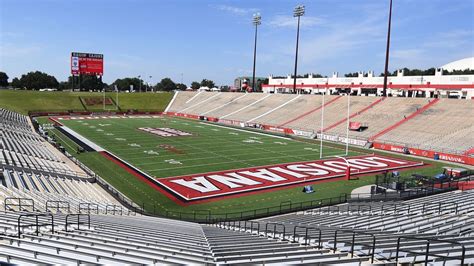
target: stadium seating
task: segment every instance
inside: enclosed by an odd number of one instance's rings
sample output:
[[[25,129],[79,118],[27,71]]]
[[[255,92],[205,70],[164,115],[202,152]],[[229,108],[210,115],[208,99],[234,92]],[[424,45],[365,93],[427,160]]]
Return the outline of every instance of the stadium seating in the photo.
[[[449,153],[462,154],[473,148],[472,135],[474,131],[474,102],[469,100],[441,99],[433,104],[433,99],[423,98],[388,97],[387,98],[360,96],[351,96],[350,121],[360,123],[368,127],[361,131],[349,131],[350,138],[382,142]],[[275,94],[247,93],[180,92],[170,107],[170,111],[199,115],[203,115],[225,119],[298,129],[318,133],[321,129],[322,95]],[[323,129],[326,134],[333,135],[345,136],[347,124],[347,96],[327,95],[325,99]]]
[[[473,135],[474,131],[474,101],[461,101],[453,99],[442,99],[428,110],[410,120],[410,122],[400,126],[380,137],[379,140],[384,142],[408,144],[410,147],[426,149],[449,152],[464,151],[474,147]]]
[[[214,224],[200,224],[154,217],[138,216],[74,215],[54,214],[54,233],[49,215],[39,213],[39,234],[36,234],[35,217],[33,213],[15,212],[0,213],[0,261],[11,263],[35,263],[80,264],[88,263],[111,264],[133,263],[148,264],[205,264],[209,265],[226,264],[307,264],[322,265],[333,264],[358,265],[372,262],[372,255],[375,263],[393,263],[397,257],[397,241],[399,245],[398,263],[421,263],[425,261],[426,244],[430,241],[428,259],[440,264],[459,264],[463,247],[465,252],[464,263],[474,263],[474,191],[454,191],[401,202],[355,202],[255,220],[250,223],[245,221]],[[20,231],[18,238],[18,221],[20,217]]]
[[[361,203],[357,202],[256,220],[259,225],[259,234],[299,242],[309,241],[313,245],[319,245],[323,248],[337,250],[341,252],[349,252],[353,250],[358,257],[367,257],[371,255],[373,244],[375,244],[375,250],[374,259],[380,262],[393,262],[396,256],[397,241],[400,241],[400,247],[399,262],[406,263],[424,262],[427,240],[431,239],[429,251],[429,260],[433,259],[443,265],[442,256],[449,256],[446,260],[449,264],[458,264],[463,245],[465,249],[465,263],[474,263],[474,218],[472,214],[474,210],[474,190],[462,192],[458,191],[444,193],[402,202],[369,202]],[[256,233],[255,226],[246,228],[229,223],[222,228]],[[305,239],[306,227],[310,228],[307,239]]]
[[[81,206],[84,208],[93,206],[94,211],[106,213],[108,209],[123,208],[118,202],[95,183],[93,178],[89,176],[69,159],[54,148],[34,131],[27,117],[4,109],[0,109],[0,122],[2,126],[0,130],[0,208],[4,209],[21,211],[28,210],[67,212],[79,212]],[[31,199],[35,202],[34,208],[31,203]]]

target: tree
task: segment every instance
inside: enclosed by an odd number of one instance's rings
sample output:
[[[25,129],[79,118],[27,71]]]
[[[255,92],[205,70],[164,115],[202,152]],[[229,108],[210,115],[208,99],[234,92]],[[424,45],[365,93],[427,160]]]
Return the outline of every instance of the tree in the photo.
[[[143,85],[143,81],[137,78],[126,78],[122,79],[118,79],[113,82],[110,86],[111,87],[114,89],[115,86],[117,86],[118,90],[123,91],[130,90],[130,85],[133,85],[133,89],[136,91],[138,91],[142,82]]]
[[[104,86],[104,85],[100,78],[96,78],[98,77],[94,75],[85,75],[81,76],[82,80],[81,81],[81,89],[88,90],[102,90]]]
[[[266,78],[258,84],[258,87],[259,91],[263,91],[263,86],[261,85],[265,85],[263,84],[267,85],[269,84],[269,80],[270,79]]]
[[[172,91],[177,89],[177,87],[175,83],[169,78],[163,78],[156,86],[157,90],[162,91]]]
[[[11,87],[16,88],[23,88],[23,87],[20,80],[19,79],[15,77],[12,81],[11,83]]]
[[[0,72],[0,87],[7,87],[9,85],[8,80],[9,77],[8,76],[5,72]]]
[[[191,87],[194,91],[195,90],[199,89],[201,85],[200,84],[199,82],[195,81],[191,83]]]
[[[55,77],[39,71],[34,71],[36,72],[30,72],[21,76],[20,80],[21,86],[29,90],[34,90],[48,88],[58,88],[59,84]]]
[[[203,79],[200,84],[201,88],[202,87],[214,88],[215,87],[215,83],[211,80],[205,79]]]
[[[187,85],[182,83],[177,83],[179,84],[176,84],[177,89],[183,91],[187,89]]]
[[[344,74],[344,77],[358,77],[358,74],[359,73],[356,72],[352,73]]]
[[[72,88],[71,87],[71,86],[69,82],[67,81],[63,81],[59,83],[58,88],[59,91],[64,91]]]
[[[222,85],[224,86],[220,86],[220,91],[225,92],[231,91],[230,90],[230,86],[226,85]]]

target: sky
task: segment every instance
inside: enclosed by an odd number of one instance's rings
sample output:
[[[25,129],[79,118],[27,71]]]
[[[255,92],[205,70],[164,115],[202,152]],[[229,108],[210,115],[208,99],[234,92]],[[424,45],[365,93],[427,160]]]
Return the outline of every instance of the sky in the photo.
[[[0,71],[6,72],[11,79],[27,72],[39,70],[55,76],[60,81],[65,81],[70,73],[70,55],[72,51],[104,54],[104,82],[111,83],[117,78],[142,76],[145,82],[157,83],[164,77],[188,84],[205,78],[213,80],[219,85],[231,85],[237,76],[252,76],[254,35],[255,29],[251,22],[254,13],[261,13],[262,23],[258,29],[257,62],[256,70],[257,76],[282,76],[293,72],[294,64],[297,20],[292,15],[293,8],[300,3],[305,5],[307,11],[301,19],[300,43],[298,73],[318,73],[329,76],[336,71],[342,74],[352,72],[373,70],[377,74],[383,72],[385,51],[389,0],[304,0],[300,1],[280,0],[89,0],[0,0]],[[390,71],[403,67],[422,68],[437,67],[458,59],[474,56],[474,0],[393,0],[392,31]]]

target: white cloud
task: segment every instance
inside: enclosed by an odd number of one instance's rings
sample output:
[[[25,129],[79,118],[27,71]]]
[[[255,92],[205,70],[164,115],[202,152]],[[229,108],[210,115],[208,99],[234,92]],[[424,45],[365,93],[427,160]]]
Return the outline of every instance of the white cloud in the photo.
[[[418,49],[414,48],[416,49],[401,49],[392,51],[390,55],[391,58],[396,59],[402,61],[409,60],[415,58],[419,58],[423,54],[423,50],[422,49]]]
[[[231,13],[235,15],[240,15],[251,14],[256,12],[259,10],[256,8],[244,8],[228,5],[218,5],[214,7],[219,10]]]
[[[282,15],[277,15],[270,19],[271,20],[267,23],[271,26],[276,27],[287,27],[296,28],[297,25],[296,18],[292,16]],[[324,24],[326,22],[324,18],[313,16],[306,16],[301,18],[301,27],[310,27]]]
[[[0,57],[22,57],[37,53],[42,49],[37,45],[25,46],[9,44],[10,43],[6,43],[1,45],[0,46]]]

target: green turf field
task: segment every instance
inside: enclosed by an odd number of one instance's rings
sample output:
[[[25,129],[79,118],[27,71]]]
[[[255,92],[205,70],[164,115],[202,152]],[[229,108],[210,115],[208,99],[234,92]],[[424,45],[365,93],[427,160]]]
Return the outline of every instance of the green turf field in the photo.
[[[304,139],[298,140],[283,139],[268,135],[255,134],[254,132],[237,130],[185,119],[165,117],[161,118],[145,118],[81,120],[60,120],[67,126],[123,159],[156,177],[163,177],[240,168],[244,167],[319,159],[319,142]],[[363,176],[356,180],[319,183],[314,186],[315,193],[307,194],[301,192],[301,187],[294,187],[208,202],[190,205],[182,207],[106,158],[95,152],[76,154],[77,145],[57,130],[53,128],[50,132],[68,151],[128,197],[138,204],[145,203],[148,211],[164,214],[168,211],[177,211],[190,212],[200,210],[208,210],[215,214],[244,211],[275,206],[283,203],[307,201],[332,197],[336,197],[342,193],[350,194],[352,190],[358,187],[374,183],[375,176]],[[138,127],[169,127],[192,133],[193,136],[164,138],[137,130]],[[408,176],[414,173],[432,175],[440,172],[445,163],[429,161],[432,166],[419,169],[413,169],[402,172]],[[323,157],[344,154],[344,146],[325,142]],[[352,147],[350,155],[365,154],[372,151]],[[160,145],[174,146],[174,151],[160,148]],[[46,118],[41,118],[39,123],[49,123]],[[154,151],[159,154],[147,154],[146,151]],[[389,156],[406,158],[402,155],[390,155]],[[172,164],[172,159],[182,164]],[[375,151],[381,154],[386,153]]]
[[[83,136],[151,175],[157,177],[166,177],[200,173],[291,162],[307,161],[319,159],[319,144],[310,144],[275,136],[238,130],[200,122],[166,117],[156,118],[106,119],[88,120],[65,120],[61,122]],[[192,134],[192,136],[162,137],[139,130],[140,127],[163,128],[173,128]],[[344,150],[324,146],[323,155],[325,157],[344,154]],[[350,155],[357,155],[353,151]]]

